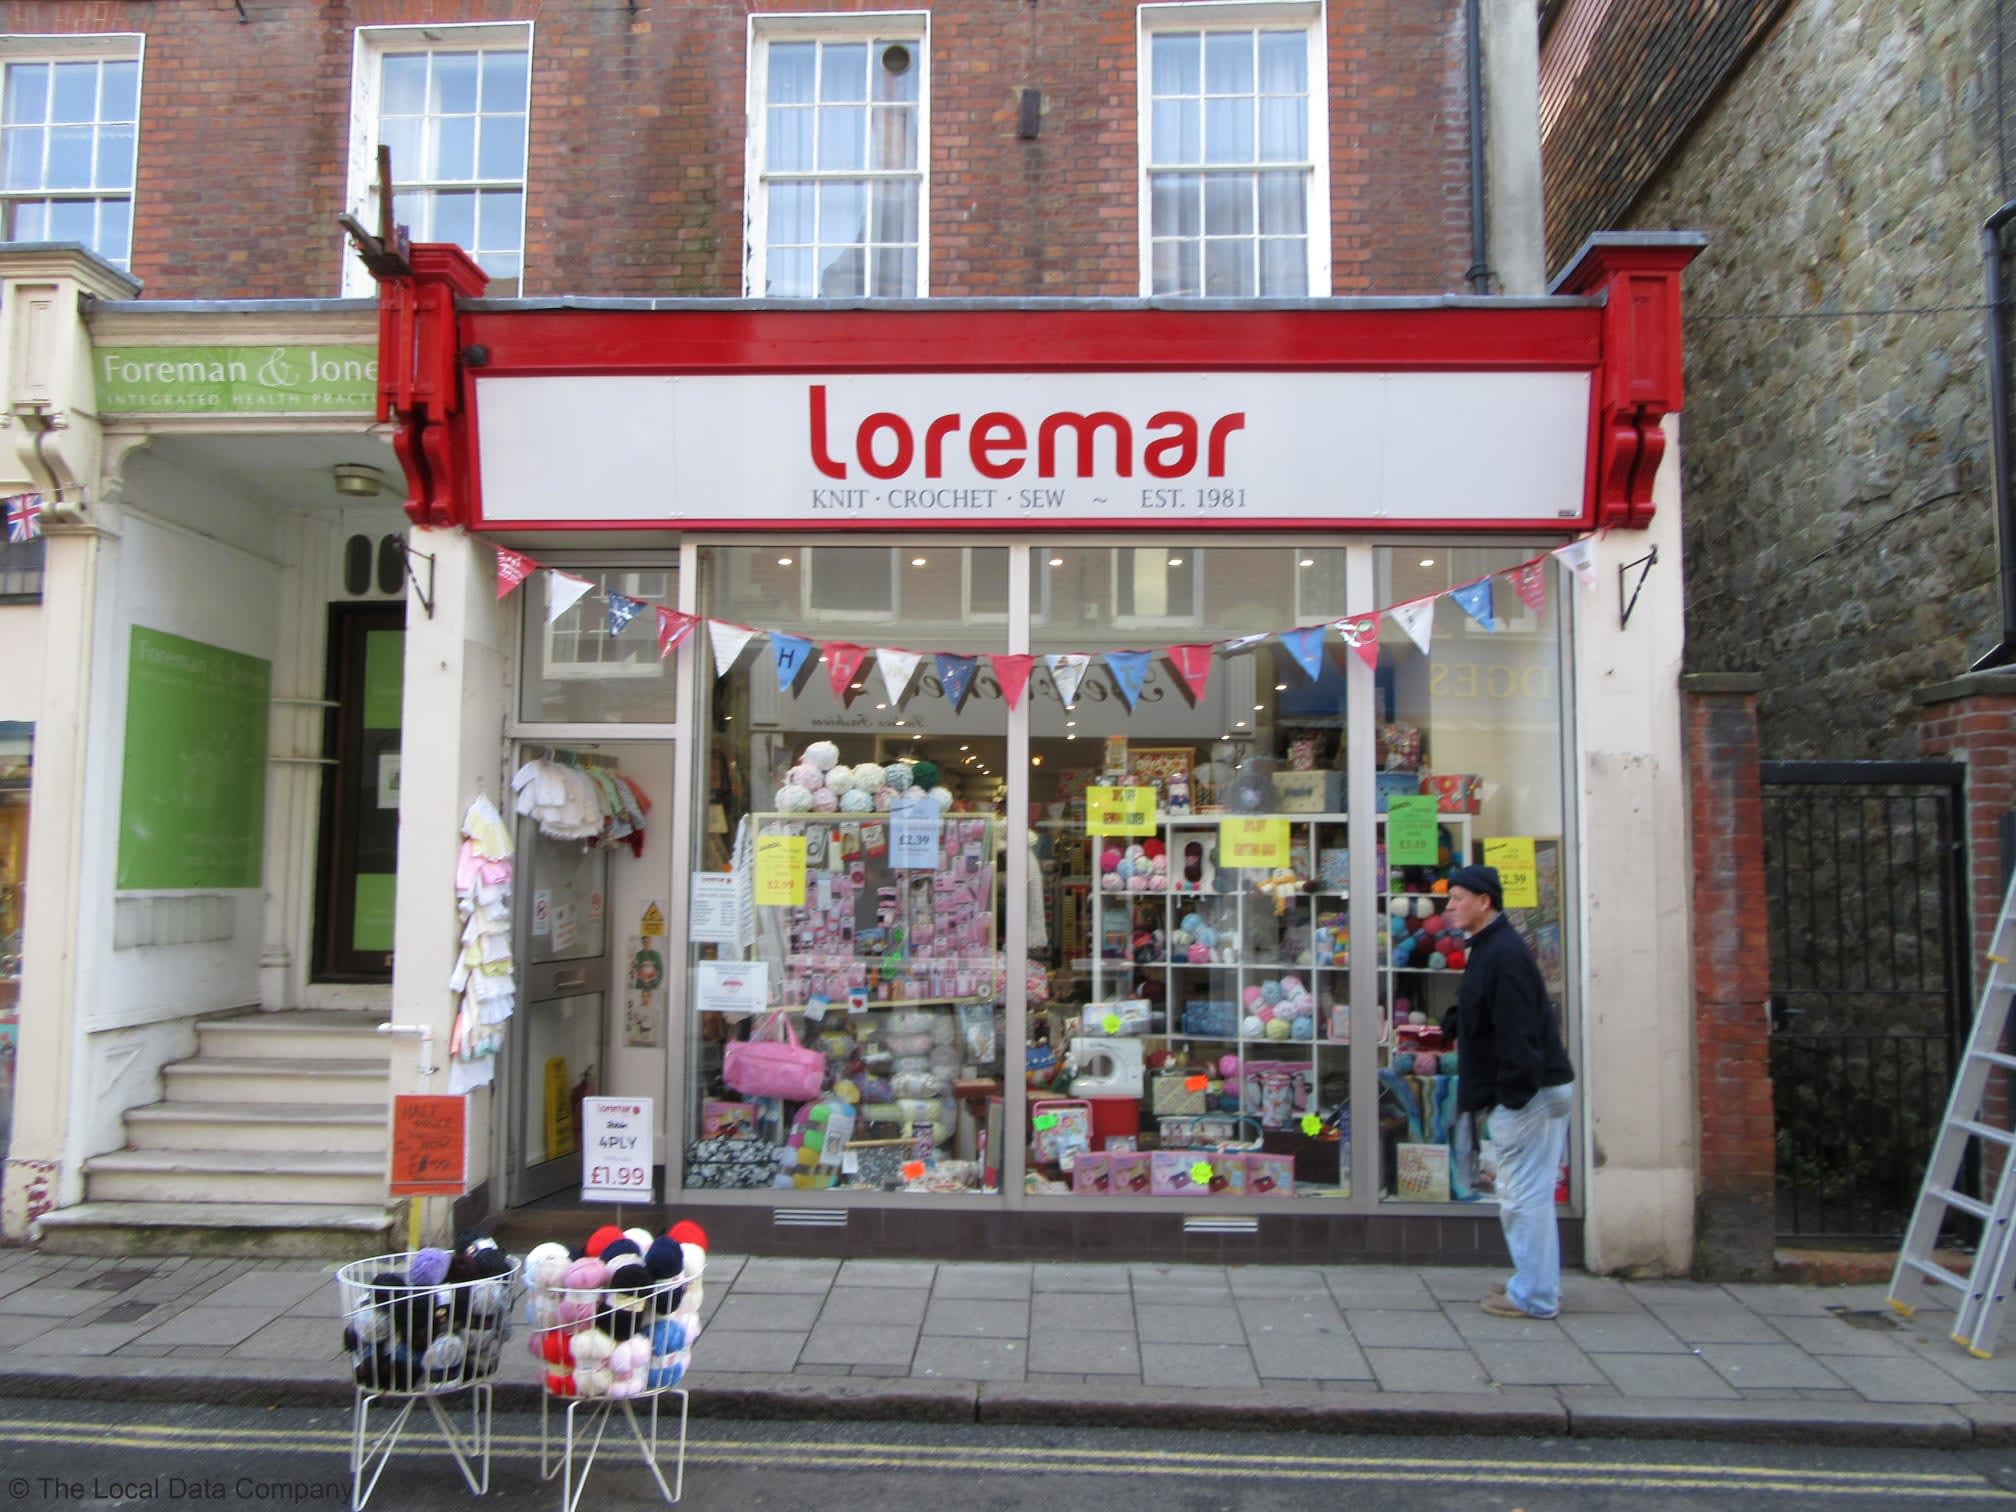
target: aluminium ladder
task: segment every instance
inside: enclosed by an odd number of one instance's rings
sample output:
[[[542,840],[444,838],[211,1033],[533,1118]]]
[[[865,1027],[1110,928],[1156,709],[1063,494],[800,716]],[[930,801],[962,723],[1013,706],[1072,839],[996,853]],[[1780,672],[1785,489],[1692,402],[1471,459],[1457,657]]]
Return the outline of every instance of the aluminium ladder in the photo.
[[[1996,1115],[1984,1106],[1991,1077],[1998,1068],[2010,1075],[2009,1099],[2016,1100],[2016,1057],[2002,1048],[2016,980],[2016,883],[2012,881],[1995,925],[1987,957],[1988,968],[1970,1034],[1887,1295],[1892,1308],[1909,1318],[1932,1285],[1948,1287],[1962,1294],[1951,1337],[1979,1359],[1991,1357],[2003,1307],[2008,1299],[2016,1235],[2016,1131],[1989,1121]],[[1983,1225],[1972,1268],[1964,1275],[1934,1262],[1933,1252],[1948,1209],[1978,1218]],[[2001,1162],[1991,1201],[1984,1202],[1956,1190],[1969,1139],[2001,1149]]]

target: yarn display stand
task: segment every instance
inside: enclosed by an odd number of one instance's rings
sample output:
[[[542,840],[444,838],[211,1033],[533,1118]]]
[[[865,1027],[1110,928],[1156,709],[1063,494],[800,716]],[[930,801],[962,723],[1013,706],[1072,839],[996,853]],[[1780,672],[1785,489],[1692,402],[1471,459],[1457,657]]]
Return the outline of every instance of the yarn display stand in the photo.
[[[422,1251],[377,1256],[340,1267],[337,1277],[354,1382],[351,1453],[352,1512],[363,1511],[420,1405],[424,1403],[467,1486],[479,1496],[488,1490],[492,1439],[493,1382],[509,1332],[518,1283],[518,1264],[477,1279],[429,1284],[412,1276]],[[460,1427],[443,1399],[464,1392],[469,1393],[469,1423]],[[384,1401],[393,1416],[373,1433],[370,1415]]]
[[[542,1395],[541,1428],[541,1479],[551,1480],[557,1470],[562,1472],[562,1512],[575,1512],[612,1416],[619,1410],[642,1459],[667,1503],[677,1504],[683,1494],[683,1472],[687,1435],[689,1394],[684,1388],[674,1387],[642,1393],[649,1402],[649,1437],[634,1411],[638,1398],[569,1401],[564,1416],[564,1436],[556,1459],[548,1431],[552,1394]],[[673,1481],[669,1488],[659,1463],[659,1398],[675,1394],[680,1400],[678,1447]],[[577,1462],[577,1443],[585,1448]]]

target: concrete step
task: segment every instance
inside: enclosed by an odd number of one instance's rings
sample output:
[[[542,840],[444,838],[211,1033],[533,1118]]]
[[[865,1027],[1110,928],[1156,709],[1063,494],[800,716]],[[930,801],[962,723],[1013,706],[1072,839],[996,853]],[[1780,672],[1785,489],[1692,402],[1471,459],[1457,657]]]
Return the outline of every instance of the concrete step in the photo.
[[[117,1257],[183,1255],[354,1260],[396,1250],[394,1212],[382,1205],[331,1205],[290,1203],[92,1202],[46,1213],[38,1221],[40,1248],[49,1253]]]
[[[338,1103],[386,1107],[389,1099],[389,1071],[386,1061],[345,1058],[252,1058],[200,1056],[161,1068],[167,1101],[187,1103],[271,1104]]]
[[[329,1010],[294,1010],[275,1012],[251,1010],[198,1022],[199,1058],[274,1059],[322,1058],[381,1061],[389,1065],[392,1047],[391,1037],[376,1032],[377,1025],[387,1020],[386,1014]]]
[[[340,1152],[259,1152],[235,1150],[183,1150],[132,1149],[95,1156],[84,1163],[87,1202],[116,1202],[339,1205],[361,1206],[385,1202],[386,1168],[383,1154]]]
[[[368,1152],[383,1156],[389,1144],[389,1119],[382,1099],[375,1103],[235,1104],[169,1101],[131,1109],[124,1116],[128,1143],[135,1149],[176,1150],[235,1150],[270,1154],[289,1151]]]

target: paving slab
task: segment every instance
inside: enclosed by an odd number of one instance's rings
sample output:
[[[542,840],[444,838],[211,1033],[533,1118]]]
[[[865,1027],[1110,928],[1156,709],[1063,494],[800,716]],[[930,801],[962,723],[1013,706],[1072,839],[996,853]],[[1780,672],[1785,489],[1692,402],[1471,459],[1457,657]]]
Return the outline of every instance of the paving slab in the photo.
[[[1466,1351],[1418,1351],[1411,1349],[1366,1348],[1364,1353],[1377,1381],[1386,1391],[1406,1393],[1494,1393],[1499,1387],[1473,1355]]]
[[[1772,1317],[1773,1326],[1789,1341],[1812,1354],[1822,1356],[1904,1357],[1912,1354],[1911,1338],[1908,1329],[1893,1325],[1879,1315],[1868,1315],[1868,1326],[1852,1324],[1833,1314],[1810,1315],[1784,1314]]]
[[[110,1300],[106,1292],[52,1284],[45,1276],[33,1284],[0,1298],[0,1316],[28,1316],[57,1318],[74,1317],[104,1305]]]
[[[826,1299],[824,1292],[811,1296],[787,1294],[744,1293],[738,1289],[720,1302],[710,1322],[709,1332],[716,1328],[734,1331],[765,1332],[769,1331],[806,1332],[819,1318]]]
[[[224,1350],[234,1347],[274,1320],[266,1309],[193,1307],[175,1314],[150,1327],[140,1327],[135,1330],[147,1343],[209,1347]]]
[[[1173,1306],[1137,1302],[1135,1310],[1139,1335],[1144,1343],[1184,1343],[1244,1346],[1247,1335],[1239,1313],[1231,1307]]]
[[[1344,1317],[1352,1335],[1364,1347],[1425,1349],[1467,1349],[1467,1344],[1451,1323],[1438,1310],[1430,1312],[1367,1308],[1354,1308],[1345,1310]]]
[[[1341,1323],[1337,1331],[1318,1330],[1307,1333],[1248,1340],[1256,1371],[1263,1381],[1285,1383],[1375,1379],[1363,1350],[1342,1330]]]
[[[1129,1294],[1132,1288],[1131,1267],[1118,1263],[1093,1263],[1084,1265],[1066,1264],[1038,1264],[1033,1268],[1032,1283],[1034,1292]]]
[[[1118,1376],[1139,1382],[1142,1367],[1140,1342],[1132,1332],[1061,1331],[1044,1328],[1031,1334],[1028,1366],[1033,1380],[1036,1372],[1069,1372],[1087,1376]]]
[[[1841,1357],[1815,1356],[1816,1362],[1829,1368],[1865,1400],[1874,1403],[1966,1403],[1978,1400],[1977,1394],[1946,1372],[1918,1358],[1875,1358],[1863,1355]]]
[[[1223,1387],[1257,1387],[1261,1384],[1251,1356],[1245,1346],[1216,1343],[1176,1344],[1144,1341],[1141,1346],[1143,1383],[1152,1386],[1195,1386],[1201,1382]]]
[[[748,1260],[732,1283],[735,1288],[746,1293],[779,1293],[795,1295],[822,1293],[833,1283],[842,1263],[835,1260],[763,1258]]]
[[[1648,1304],[1651,1312],[1677,1336],[1690,1345],[1725,1344],[1785,1344],[1786,1337],[1770,1320],[1751,1313],[1732,1302],[1719,1308],[1692,1303],[1685,1305],[1666,1305],[1656,1301]]]
[[[1646,1313],[1579,1315],[1564,1313],[1559,1321],[1560,1328],[1574,1344],[1588,1353],[1689,1354],[1692,1348],[1655,1316]]]
[[[1733,1386],[1744,1391],[1771,1388],[1842,1388],[1849,1384],[1793,1344],[1732,1344],[1712,1343],[1701,1346],[1701,1356]]]
[[[1591,1359],[1571,1343],[1550,1341],[1480,1342],[1473,1347],[1478,1361],[1496,1382],[1518,1386],[1553,1386],[1575,1384],[1606,1385],[1609,1380]]]
[[[14,1345],[13,1352],[23,1356],[52,1355],[79,1357],[100,1357],[110,1355],[145,1332],[145,1325],[133,1324],[116,1325],[107,1324],[54,1328]]]
[[[924,1318],[923,1331],[926,1335],[971,1338],[1022,1339],[1029,1333],[1031,1308],[1028,1302],[983,1299],[939,1298],[934,1295]]]
[[[923,1288],[859,1286],[840,1284],[828,1293],[819,1315],[821,1322],[846,1325],[889,1324],[905,1325],[914,1328],[922,1323],[929,1301],[929,1292]]]
[[[725,1367],[730,1363],[746,1372],[788,1372],[794,1368],[807,1338],[805,1332],[773,1331],[745,1331],[724,1328],[705,1330],[695,1352],[695,1375]]]
[[[1614,1387],[1628,1397],[1735,1401],[1742,1395],[1701,1359],[1690,1353],[1606,1353],[1591,1356],[1593,1361]]]
[[[899,1366],[908,1371],[918,1338],[917,1325],[881,1325],[865,1323],[839,1323],[823,1321],[811,1331],[798,1357],[800,1366],[811,1364],[830,1365],[844,1368],[863,1365]],[[703,1334],[700,1348],[710,1347],[713,1336]]]
[[[1105,1293],[1039,1292],[1031,1300],[1031,1327],[1037,1331],[1066,1329],[1083,1332],[1124,1332],[1133,1337],[1136,1327],[1134,1307],[1130,1296]]]
[[[326,1320],[283,1318],[268,1323],[232,1349],[233,1357],[274,1359],[331,1360],[341,1353],[342,1336],[339,1329]]]
[[[263,1306],[275,1311],[281,1311],[325,1290],[334,1298],[339,1296],[340,1288],[316,1274],[278,1271],[255,1271],[231,1278],[206,1296],[206,1303],[219,1306]]]
[[[1026,1372],[1029,1350],[1024,1338],[972,1338],[927,1336],[920,1339],[910,1370],[913,1377],[950,1379],[964,1382],[1022,1380]]]
[[[932,1289],[934,1297],[1006,1300],[1027,1300],[1032,1290],[1031,1266],[1026,1265],[972,1264],[940,1267]]]

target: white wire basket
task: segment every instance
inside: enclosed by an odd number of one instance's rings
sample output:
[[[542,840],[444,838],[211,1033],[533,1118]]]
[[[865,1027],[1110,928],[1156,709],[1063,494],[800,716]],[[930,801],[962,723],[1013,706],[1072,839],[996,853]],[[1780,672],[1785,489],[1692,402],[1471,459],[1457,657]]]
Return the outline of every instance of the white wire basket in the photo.
[[[340,1266],[336,1276],[342,1302],[343,1338],[355,1387],[351,1462],[353,1512],[360,1512],[372,1494],[417,1405],[424,1402],[470,1490],[482,1495],[488,1489],[493,1383],[511,1334],[520,1282],[519,1262],[496,1251],[477,1251],[484,1274],[435,1280],[443,1252],[419,1251],[382,1255]],[[452,1417],[441,1399],[463,1392],[469,1393],[467,1426]],[[386,1398],[398,1403],[388,1423],[371,1433],[372,1407]]]

